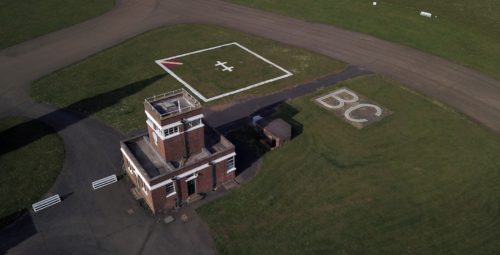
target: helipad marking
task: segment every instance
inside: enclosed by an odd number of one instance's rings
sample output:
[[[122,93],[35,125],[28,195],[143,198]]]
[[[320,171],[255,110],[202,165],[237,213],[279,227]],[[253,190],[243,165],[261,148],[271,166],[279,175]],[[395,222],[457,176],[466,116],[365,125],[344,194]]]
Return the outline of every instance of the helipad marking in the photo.
[[[180,62],[170,61],[164,61],[161,63],[165,64],[176,65],[182,65],[184,64]]]
[[[225,62],[217,61],[215,65],[213,66],[219,67],[219,66],[223,68],[222,70],[223,72],[227,71],[232,72],[234,68],[234,66],[226,66],[227,62]]]
[[[162,59],[155,61],[158,65],[178,81],[192,92],[199,98],[205,102],[216,100],[224,97],[239,93],[257,87],[283,79],[289,77],[293,75],[293,73],[274,63],[240,44],[236,42],[230,43],[208,48],[199,50]],[[284,73],[283,75],[247,86],[236,90],[225,93],[209,98],[207,98],[199,92],[193,87],[176,74],[166,65],[162,64],[162,62],[180,58],[191,55],[213,50],[233,45],[240,48],[261,60],[270,65],[278,69]]]

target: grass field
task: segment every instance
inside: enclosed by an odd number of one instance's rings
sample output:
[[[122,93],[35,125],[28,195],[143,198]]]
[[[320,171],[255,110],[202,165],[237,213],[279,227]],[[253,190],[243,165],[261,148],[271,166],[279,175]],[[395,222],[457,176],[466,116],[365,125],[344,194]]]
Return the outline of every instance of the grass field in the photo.
[[[282,70],[260,59],[236,45],[230,45],[214,49],[174,59],[183,65],[170,65],[169,69],[191,86],[204,97],[208,99],[230,93],[238,89],[242,89],[252,85],[288,75]]]
[[[468,254],[497,254],[500,249],[500,169],[500,138],[459,114],[379,76],[366,76],[347,81],[337,87],[345,86],[392,110],[394,114],[359,131],[314,103],[312,99],[335,88],[330,88],[315,94],[290,101],[280,114],[288,115],[303,125],[303,132],[283,148],[269,152],[263,157],[263,168],[253,180],[221,199],[197,210],[210,227],[220,254]]]
[[[31,204],[36,201],[50,189],[62,168],[64,157],[64,147],[61,139],[56,134],[44,135],[47,133],[53,133],[52,129],[43,123],[20,117],[10,117],[0,119],[0,144],[4,147],[14,144],[29,132],[28,136],[36,136],[37,133],[43,134],[41,138],[21,148],[0,155],[0,179],[2,183],[0,186],[0,227],[6,225],[21,212],[26,208],[30,208]],[[2,132],[11,128],[16,128],[8,134],[14,134],[7,137],[3,136]]]
[[[0,0],[0,49],[5,48],[30,39],[70,26],[101,14],[112,8],[114,4],[114,0]]]
[[[377,7],[372,6],[373,1],[355,0],[314,0],[227,0],[235,3],[242,4],[304,19],[323,23],[332,24],[351,30],[367,33],[388,40],[396,42],[443,57],[485,73],[500,80],[500,33],[500,2],[496,0],[471,1],[463,0],[446,0],[442,1],[428,0],[415,1],[405,0],[390,0],[378,1]],[[421,9],[435,14],[437,18],[429,19],[418,16]]]
[[[292,72],[294,76],[269,84],[223,99],[228,100],[244,96],[265,94],[292,86],[302,82],[312,80],[331,73],[339,72],[345,68],[345,64],[335,60],[303,50],[230,30],[212,26],[200,25],[177,25],[155,30],[139,36],[111,49],[102,52],[81,62],[58,71],[35,82],[32,87],[30,94],[37,101],[51,104],[92,115],[118,129],[125,132],[144,127],[145,121],[143,102],[145,98],[182,87],[180,83],[170,76],[154,62],[156,60],[236,41]],[[265,76],[265,74],[252,72],[245,73],[254,77]],[[241,85],[233,84],[236,88]]]

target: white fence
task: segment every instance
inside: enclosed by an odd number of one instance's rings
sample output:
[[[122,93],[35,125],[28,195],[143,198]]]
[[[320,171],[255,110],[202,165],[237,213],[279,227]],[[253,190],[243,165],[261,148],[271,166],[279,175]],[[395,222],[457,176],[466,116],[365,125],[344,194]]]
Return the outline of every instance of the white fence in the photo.
[[[61,202],[61,199],[59,195],[57,194],[40,201],[36,203],[32,204],[32,207],[35,213],[39,211],[47,208],[51,206]]]
[[[111,184],[117,182],[117,177],[116,175],[113,175],[106,177],[93,182],[92,181],[92,186],[94,190],[96,190],[103,187]]]

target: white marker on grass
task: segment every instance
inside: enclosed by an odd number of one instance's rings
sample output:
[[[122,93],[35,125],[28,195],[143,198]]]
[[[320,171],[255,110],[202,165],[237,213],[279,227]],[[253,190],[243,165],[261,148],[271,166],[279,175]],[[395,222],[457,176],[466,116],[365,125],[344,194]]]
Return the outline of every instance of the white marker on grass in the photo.
[[[433,15],[429,12],[421,11],[420,14],[420,16],[427,17],[427,18],[431,18],[432,16]]]
[[[225,62],[217,61],[215,65],[216,67],[221,66],[223,68],[222,71],[227,71],[232,72],[234,68],[234,66],[226,66],[227,62]]]

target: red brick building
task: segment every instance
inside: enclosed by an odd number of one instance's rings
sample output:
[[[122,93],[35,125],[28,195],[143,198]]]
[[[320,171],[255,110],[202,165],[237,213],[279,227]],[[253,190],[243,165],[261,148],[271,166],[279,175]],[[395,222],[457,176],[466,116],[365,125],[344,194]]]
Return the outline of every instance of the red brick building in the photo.
[[[146,99],[144,103],[148,133],[121,142],[121,151],[123,155],[125,171],[135,185],[134,190],[135,196],[140,196],[154,213],[172,209],[185,203],[201,194],[206,193],[235,177],[235,150],[233,144],[204,123],[201,105],[193,96],[182,89]]]

